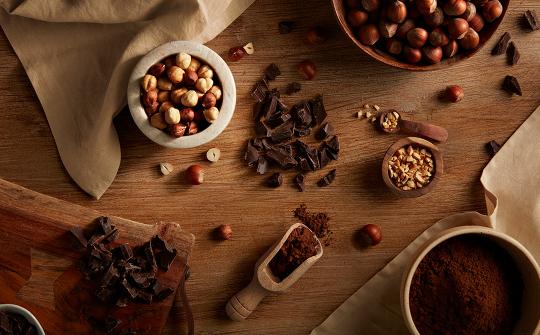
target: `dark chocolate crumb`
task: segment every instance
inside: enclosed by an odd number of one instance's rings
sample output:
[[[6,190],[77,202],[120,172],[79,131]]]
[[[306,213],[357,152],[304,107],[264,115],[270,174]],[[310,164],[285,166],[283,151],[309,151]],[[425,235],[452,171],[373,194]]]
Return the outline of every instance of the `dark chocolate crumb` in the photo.
[[[521,96],[522,96],[522,91],[519,83],[516,77],[508,75],[507,75],[504,80],[502,87],[504,90],[511,94],[515,94]]]
[[[295,176],[293,181],[294,183],[297,187],[300,192],[304,192],[305,190],[305,175],[301,173],[300,173]]]
[[[534,10],[527,10],[524,15],[527,22],[528,26],[532,31],[539,30],[540,30],[540,22],[536,13]]]
[[[336,169],[334,169],[330,171],[330,172],[317,182],[317,185],[320,187],[325,187],[329,185],[335,180],[336,176]]]
[[[264,72],[264,75],[267,80],[272,81],[270,80],[275,80],[280,74],[281,76],[281,72],[279,68],[275,63],[270,63],[272,64],[268,65]]]
[[[283,183],[283,177],[281,173],[273,173],[267,180],[267,185],[272,188],[276,188],[280,187]]]
[[[486,143],[486,149],[492,158],[499,150],[500,150],[501,146],[499,143],[494,140],[489,141],[491,142]]]
[[[516,65],[518,62],[520,58],[520,54],[514,42],[512,41],[511,41],[508,47],[507,52],[507,61],[509,65]]]

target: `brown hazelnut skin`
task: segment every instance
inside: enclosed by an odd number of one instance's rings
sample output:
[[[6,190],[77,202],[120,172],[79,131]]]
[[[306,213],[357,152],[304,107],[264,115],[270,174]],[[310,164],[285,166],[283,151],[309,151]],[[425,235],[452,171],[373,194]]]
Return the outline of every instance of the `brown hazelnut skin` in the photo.
[[[180,114],[181,120],[182,123],[186,123],[190,122],[194,119],[195,115],[195,112],[190,108],[185,108],[180,110]]]
[[[148,116],[152,116],[154,114],[158,112],[159,107],[159,103],[157,101],[152,104],[152,105],[145,107],[145,112]]]
[[[416,7],[420,14],[424,16],[426,16],[434,12],[437,7],[437,0],[415,0]]]
[[[462,48],[468,50],[474,49],[478,47],[480,40],[480,38],[478,34],[474,29],[470,28],[469,27],[468,31],[463,38],[459,40],[459,43]]]
[[[187,182],[191,184],[192,185],[199,185],[203,183],[204,181],[204,173],[203,168],[199,165],[191,165],[191,166],[187,168],[185,175]]]
[[[424,17],[424,20],[426,24],[432,28],[434,28],[440,26],[444,23],[445,17],[445,16],[441,8],[437,7],[435,11],[432,13]]]
[[[403,49],[402,53],[405,60],[409,63],[419,63],[422,58],[422,54],[421,50],[414,48],[411,47],[407,45],[403,47]]]
[[[147,107],[151,106],[157,102],[158,98],[158,93],[156,89],[153,89],[146,92],[143,94],[143,105]]]
[[[198,127],[197,122],[192,121],[191,123],[190,121],[187,127],[189,129],[187,130],[188,134],[189,135],[193,135],[197,133],[198,131]]]
[[[451,85],[446,88],[445,93],[445,94],[448,100],[454,103],[456,103],[462,100],[464,96],[464,91],[460,86],[456,85]]]
[[[380,0],[361,0],[362,7],[368,12],[371,12],[377,10],[380,6]]]
[[[163,103],[162,103],[160,107],[160,112],[165,113],[169,108],[174,107],[171,102],[167,101]]]
[[[222,225],[218,226],[220,227],[215,228],[214,234],[215,238],[219,239],[220,240],[228,240],[232,238],[232,229],[230,225],[226,224]]]
[[[469,26],[467,21],[461,18],[455,18],[451,20],[450,20],[447,27],[449,33],[449,37],[452,39],[460,39],[464,37],[468,30]]]
[[[449,58],[454,57],[457,53],[459,49],[458,44],[455,40],[451,40],[447,45],[443,46],[443,51],[444,57]]]
[[[476,14],[469,22],[469,26],[475,30],[475,31],[480,32],[484,27],[484,21],[482,17],[478,14]]]
[[[298,64],[298,69],[299,71],[306,80],[313,80],[316,74],[316,67],[312,60],[304,60]]]
[[[228,57],[230,61],[238,61],[243,58],[246,54],[246,53],[243,47],[239,46],[235,47],[233,47],[229,49],[228,53]]]
[[[166,101],[170,100],[170,91],[159,91],[158,94],[157,99],[159,103],[162,103]]]
[[[369,17],[367,13],[361,10],[353,10],[348,13],[347,18],[347,19],[349,23],[352,27],[356,28],[361,26],[367,22]]]
[[[490,23],[494,21],[501,16],[503,11],[503,7],[499,0],[490,0],[482,6],[482,14],[485,20]]]
[[[165,71],[166,67],[165,64],[161,63],[157,63],[153,65],[152,65],[148,71],[148,74],[150,74],[156,77],[158,77],[162,75]]]
[[[433,64],[439,63],[442,59],[443,54],[442,49],[441,47],[436,47],[428,45],[427,45],[422,48],[424,58],[428,63]]]
[[[401,25],[400,24],[396,33],[396,36],[400,38],[405,38],[409,30],[415,28],[415,24],[414,20],[410,19],[406,19]]]
[[[181,68],[174,65],[169,68],[168,67],[167,73],[169,80],[174,84],[178,84],[182,82],[184,75],[185,71],[181,69]]]
[[[469,22],[475,17],[476,13],[476,7],[472,2],[468,1],[466,3],[466,8],[465,12],[461,15],[461,19],[462,18]]]
[[[407,40],[410,46],[414,48],[420,48],[425,45],[426,42],[428,38],[428,33],[425,29],[421,28],[415,28],[410,30],[407,34]]]
[[[449,43],[449,40],[443,29],[439,28],[435,28],[429,35],[429,41],[431,45],[438,47],[446,45]]]
[[[405,4],[401,1],[397,0],[393,0],[387,7],[386,10],[386,18],[390,21],[396,23],[400,23],[404,22],[407,16],[407,8]]]
[[[452,16],[457,16],[461,15],[465,12],[467,8],[467,4],[465,0],[446,0],[446,1],[443,5],[443,9],[446,14]]]
[[[310,29],[306,35],[306,43],[314,45],[319,44],[325,41],[326,41],[327,37],[324,28],[320,27],[314,27]]]
[[[395,35],[397,31],[398,25],[397,23],[382,21],[379,24],[379,34],[386,38],[391,38]]]
[[[206,93],[205,93],[202,99],[202,107],[204,107],[206,109],[216,106],[217,99],[216,99],[215,95],[209,92],[208,92]]]
[[[184,74],[182,83],[187,86],[194,86],[198,79],[198,76],[196,72],[190,69],[186,69]]]
[[[379,32],[377,28],[374,24],[368,24],[361,26],[358,31],[358,35],[361,42],[365,45],[373,45],[379,40],[380,36]]]
[[[181,123],[176,124],[170,125],[169,126],[169,133],[174,137],[179,138],[183,136],[184,136],[186,130],[186,126]]]
[[[403,45],[402,42],[394,38],[393,38],[386,40],[386,48],[389,53],[395,55],[400,55],[403,49]]]
[[[373,246],[377,245],[381,242],[382,238],[382,234],[381,230],[379,226],[375,224],[367,224],[362,227],[359,232],[360,232],[360,238],[362,239],[361,243],[365,246]]]

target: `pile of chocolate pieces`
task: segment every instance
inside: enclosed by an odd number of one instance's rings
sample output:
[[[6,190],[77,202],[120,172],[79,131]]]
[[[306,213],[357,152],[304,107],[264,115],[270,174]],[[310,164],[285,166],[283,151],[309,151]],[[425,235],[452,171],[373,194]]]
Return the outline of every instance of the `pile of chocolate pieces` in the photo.
[[[299,102],[289,109],[282,101],[278,89],[269,89],[269,83],[282,73],[276,65],[272,64],[267,67],[263,78],[256,83],[251,93],[256,102],[254,109],[254,117],[256,136],[248,141],[245,157],[248,166],[256,167],[258,174],[265,174],[272,165],[285,169],[295,168],[300,171],[293,180],[300,191],[305,191],[304,181],[306,173],[324,168],[333,160],[337,160],[340,148],[338,137],[334,135],[332,125],[324,122],[327,116],[322,96],[318,95],[309,100]],[[317,128],[315,138],[322,142],[318,148],[312,148],[299,139],[309,135]],[[316,184],[320,186],[328,186],[334,179],[337,171],[333,170]]]

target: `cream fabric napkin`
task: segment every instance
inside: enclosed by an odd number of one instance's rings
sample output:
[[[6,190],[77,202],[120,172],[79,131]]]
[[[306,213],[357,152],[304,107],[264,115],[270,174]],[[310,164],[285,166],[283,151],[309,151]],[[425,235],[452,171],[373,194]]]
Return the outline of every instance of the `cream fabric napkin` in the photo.
[[[513,135],[484,169],[481,180],[486,192],[488,217],[475,212],[470,212],[454,215],[441,220],[425,231],[397,256],[349,298],[320,325],[312,331],[310,335],[341,335],[345,334],[380,335],[404,335],[409,334],[402,318],[400,303],[400,288],[403,271],[421,245],[434,235],[445,229],[462,225],[479,225],[492,227],[513,237],[522,243],[532,254],[540,263],[540,198],[540,106]]]
[[[223,30],[255,0],[56,0],[52,1],[34,0],[0,0],[0,24],[23,65],[43,107],[65,168],[74,180],[84,191],[99,199],[115,178],[121,158],[119,141],[112,120],[125,104],[127,83],[132,69],[140,57],[158,45],[174,40],[192,40],[204,43],[212,39]]]

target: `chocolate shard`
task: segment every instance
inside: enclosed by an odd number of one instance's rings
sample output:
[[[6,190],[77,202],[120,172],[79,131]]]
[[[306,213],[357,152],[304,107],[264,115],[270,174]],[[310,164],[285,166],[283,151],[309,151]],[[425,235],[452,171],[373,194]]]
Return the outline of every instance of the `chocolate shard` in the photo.
[[[264,101],[269,90],[268,84],[265,79],[260,79],[262,80],[257,81],[253,87],[251,91],[251,95],[256,101],[260,102]]]
[[[287,34],[291,32],[294,28],[295,27],[295,23],[292,21],[282,21],[278,23],[278,29],[280,34]]]
[[[520,54],[517,48],[517,47],[513,41],[512,40],[509,44],[507,51],[507,61],[509,65],[516,65],[518,62],[520,58]]]
[[[149,241],[144,244],[142,248],[144,257],[146,261],[146,268],[152,271],[156,271],[157,269],[157,264],[154,253],[152,247],[151,241]]]
[[[499,151],[502,146],[497,142],[494,140],[489,141],[491,142],[486,143],[486,149],[491,156],[493,157]]]
[[[292,154],[282,147],[274,146],[267,151],[267,157],[284,169],[288,169],[296,166],[297,162],[292,155]]]
[[[120,276],[118,270],[113,263],[111,263],[102,278],[100,284],[101,287],[108,287],[114,285],[119,280]]]
[[[285,93],[288,95],[291,95],[300,91],[301,91],[301,84],[297,82],[291,82],[293,83],[289,83],[286,87]]]
[[[327,115],[324,105],[322,95],[317,95],[309,101],[313,117],[313,121],[312,126],[314,126],[320,124],[326,119]]]
[[[98,219],[99,224],[104,235],[106,235],[111,232],[114,228],[114,225],[112,225],[111,220],[109,217],[100,216]]]
[[[117,247],[112,250],[113,256],[114,256],[120,259],[128,260],[132,258],[133,256],[133,251],[131,247],[127,244],[121,244],[121,245]]]
[[[81,227],[75,226],[70,229],[71,234],[75,237],[78,242],[83,248],[87,248],[88,244],[88,241]]]
[[[536,13],[534,10],[527,10],[524,15],[524,16],[529,27],[532,31],[539,30],[540,30],[540,22]]]
[[[519,83],[516,77],[508,75],[507,75],[504,80],[502,87],[504,90],[511,94],[515,94],[521,96],[522,96],[522,91]]]
[[[296,140],[294,143],[296,150],[300,156],[301,154],[302,156],[307,155],[310,150],[309,146],[300,140]]]
[[[336,160],[338,159],[338,155],[340,150],[340,144],[337,136],[336,135],[331,138],[331,139],[324,143],[327,149],[327,153],[331,159]]]
[[[279,143],[292,140],[293,134],[293,126],[294,126],[292,122],[287,122],[277,127],[271,131],[271,135],[270,137],[273,143]]]
[[[121,287],[127,295],[127,297],[131,299],[135,299],[137,296],[137,290],[130,284],[126,278],[125,278],[121,281],[120,285]]]
[[[128,276],[129,276],[130,281],[137,287],[142,288],[147,288],[151,286],[155,281],[155,274],[150,272],[130,272]]]
[[[327,122],[320,127],[320,128],[316,135],[316,139],[320,140],[320,141],[324,140],[328,137],[332,135],[334,132],[334,128]]]
[[[307,171],[312,171],[312,169],[308,162],[308,160],[304,157],[300,157],[298,160],[300,169],[303,171],[309,172]]]
[[[304,192],[305,190],[305,175],[301,173],[295,176],[293,180],[294,183],[297,187],[300,192]]]
[[[275,188],[276,188],[280,187],[283,183],[283,177],[281,173],[274,173],[268,178],[266,183],[268,187]]]
[[[336,176],[336,169],[334,169],[330,171],[330,172],[317,182],[317,185],[320,187],[325,187],[329,185],[335,180]]]
[[[325,145],[323,148],[318,151],[319,153],[319,164],[321,169],[324,168],[330,163],[331,159],[328,155],[327,148]]]
[[[279,68],[275,63],[270,63],[272,64],[268,65],[264,72],[264,75],[267,80],[275,80],[280,74],[281,76],[281,72]]]
[[[177,250],[175,249],[171,249],[173,250],[165,250],[161,251],[157,254],[156,255],[156,260],[159,268],[163,270],[164,271],[168,271],[177,254]]]
[[[254,143],[254,140],[249,140],[247,146],[246,152],[244,157],[246,162],[247,162],[247,165],[251,167],[255,165],[258,161],[260,156],[260,149],[257,148]]]
[[[263,156],[260,156],[258,160],[257,166],[257,170],[255,171],[261,175],[265,174],[269,169],[269,163],[267,159]]]
[[[272,129],[282,125],[282,124],[287,123],[291,120],[292,116],[288,113],[278,112],[280,113],[276,113],[270,117],[266,120],[266,124]]]
[[[114,228],[105,235],[104,236],[102,241],[104,242],[102,243],[111,243],[115,241],[118,238],[119,234],[119,230],[116,228]]]
[[[263,109],[263,115],[267,118],[271,117],[273,114],[277,112],[278,102],[279,98],[275,95],[271,95],[266,101],[264,106]]]
[[[300,129],[302,128],[306,128],[310,127],[313,122],[313,118],[310,106],[307,102],[301,102],[301,103],[294,105],[291,113],[294,115],[295,127]]]
[[[309,149],[305,157],[311,170],[314,171],[318,169],[319,169],[320,165],[319,163],[318,150],[314,149]]]
[[[508,48],[511,37],[510,33],[506,32],[501,36],[501,37],[496,45],[492,51],[492,55],[501,55],[506,53]]]

